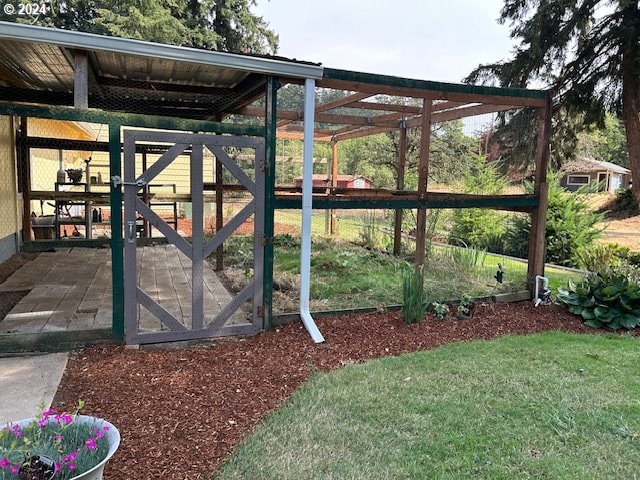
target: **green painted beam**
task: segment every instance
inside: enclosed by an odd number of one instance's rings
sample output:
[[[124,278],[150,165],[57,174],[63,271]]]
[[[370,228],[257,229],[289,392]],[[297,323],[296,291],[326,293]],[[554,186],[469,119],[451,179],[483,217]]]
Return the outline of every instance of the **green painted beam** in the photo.
[[[338,69],[324,68],[323,78],[387,86],[425,90],[429,90],[437,92],[459,93],[479,95],[492,95],[496,96],[545,99],[547,96],[547,91],[543,90],[534,90],[519,88],[504,88],[440,82],[411,79],[400,77],[359,72]]]
[[[263,284],[263,307],[264,329],[268,329],[272,326],[274,251],[273,241],[274,231],[275,197],[276,139],[277,119],[276,115],[278,83],[276,77],[270,76],[267,81],[266,90],[266,117],[265,154],[266,158],[265,181],[264,235]]]
[[[369,199],[331,198],[313,198],[313,209],[406,209],[425,208],[434,209],[457,208],[488,208],[521,211],[526,211],[537,206],[538,202],[536,197],[532,195],[518,195],[498,198],[494,197],[480,198],[456,198],[416,200],[399,198],[395,199]],[[275,209],[301,209],[301,198],[276,198],[275,203]]]
[[[115,187],[111,183],[110,190],[110,205],[111,213],[110,217],[112,237],[111,242],[112,266],[112,309],[113,313],[112,326],[114,340],[124,342],[124,269],[122,207],[122,193],[120,186]],[[117,122],[109,122],[109,149],[110,177],[118,176],[122,177],[121,132],[121,124]]]
[[[224,134],[259,136],[264,136],[265,130],[263,126],[256,126],[229,124],[225,123],[157,116],[103,111],[94,109],[78,109],[71,107],[49,106],[37,106],[0,102],[0,115],[10,115],[73,121],[82,121],[96,123],[112,123],[126,126],[188,131],[210,132]]]

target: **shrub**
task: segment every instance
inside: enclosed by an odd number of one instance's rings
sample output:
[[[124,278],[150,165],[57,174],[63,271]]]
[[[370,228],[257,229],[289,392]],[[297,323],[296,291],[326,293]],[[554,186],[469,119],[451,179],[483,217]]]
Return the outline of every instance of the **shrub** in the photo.
[[[593,213],[582,193],[570,192],[560,187],[555,176],[550,176],[548,194],[548,209],[546,219],[546,262],[574,267],[578,266],[576,255],[579,250],[590,246],[600,235],[602,230],[595,225],[603,219],[603,214]],[[519,256],[528,251],[528,247],[530,236],[530,216],[516,217],[507,233],[505,251],[506,255]],[[533,183],[526,183],[525,190],[529,193],[533,193]]]
[[[457,244],[461,241],[467,246],[483,249],[502,254],[502,239],[507,229],[505,216],[497,211],[487,209],[471,208],[469,209],[457,209],[452,216],[452,227],[449,237],[449,243]],[[502,193],[508,184],[506,177],[500,175],[493,164],[487,162],[485,157],[477,156],[471,164],[463,180],[463,192],[489,195]]]
[[[415,266],[414,268],[403,273],[403,305],[402,309],[404,321],[409,324],[422,321],[424,317],[426,309],[426,305],[424,291],[424,273],[422,267]]]
[[[629,279],[626,275],[609,271],[588,275],[584,281],[576,285],[570,281],[566,289],[559,288],[557,298],[559,302],[567,307],[569,311],[582,317],[587,325],[596,328],[607,326],[615,330],[622,327],[630,329],[640,326],[640,284]]]
[[[640,214],[640,207],[630,188],[618,189],[613,200],[603,207],[601,211],[605,213],[608,217],[617,218],[624,218],[634,216]]]
[[[620,266],[623,258],[628,254],[629,249],[610,243],[605,245],[597,244],[581,248],[577,251],[575,257],[578,267],[593,272],[603,271]]]

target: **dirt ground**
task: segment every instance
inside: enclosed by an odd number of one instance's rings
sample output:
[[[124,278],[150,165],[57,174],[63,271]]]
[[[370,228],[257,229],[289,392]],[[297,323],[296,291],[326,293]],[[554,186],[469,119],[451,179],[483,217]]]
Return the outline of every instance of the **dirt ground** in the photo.
[[[556,306],[533,307],[530,302],[511,304],[479,303],[472,319],[439,321],[429,316],[420,324],[404,325],[399,311],[321,318],[317,323],[326,340],[324,344],[314,345],[300,323],[295,323],[245,339],[229,339],[183,349],[134,350],[114,345],[91,347],[72,354],[54,402],[55,408],[71,410],[79,398],[86,401],[85,413],[99,416],[109,420],[119,428],[122,438],[120,449],[108,464],[104,479],[111,480],[162,478],[168,480],[208,478],[233,450],[271,410],[278,408],[315,371],[329,371],[350,363],[426,349],[453,342],[492,338],[507,334],[525,334],[549,330],[594,333],[575,316]]]
[[[640,252],[640,216],[635,216],[627,218],[615,220],[610,220],[600,225],[606,227],[600,240],[601,243],[617,243],[618,245],[628,247],[631,251]]]

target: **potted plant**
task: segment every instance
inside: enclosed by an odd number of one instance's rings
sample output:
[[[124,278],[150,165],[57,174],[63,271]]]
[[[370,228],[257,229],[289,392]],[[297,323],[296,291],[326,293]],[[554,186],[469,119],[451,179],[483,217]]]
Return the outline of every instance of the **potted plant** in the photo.
[[[71,168],[66,170],[68,176],[70,181],[75,184],[79,184],[81,182],[83,174],[83,169],[81,168]]]
[[[80,401],[75,414],[59,413],[54,409],[44,410],[37,416],[4,425],[0,430],[0,480],[102,480],[104,466],[118,448],[120,441],[119,431],[112,424],[100,418],[77,414],[84,405]]]

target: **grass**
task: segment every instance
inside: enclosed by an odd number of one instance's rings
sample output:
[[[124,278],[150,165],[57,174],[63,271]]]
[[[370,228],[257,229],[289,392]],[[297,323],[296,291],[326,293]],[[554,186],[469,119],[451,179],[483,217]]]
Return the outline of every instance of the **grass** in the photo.
[[[392,478],[557,479],[636,479],[640,470],[640,384],[637,361],[640,351],[638,338],[547,333],[525,337],[507,337],[487,342],[460,343],[432,350],[348,366],[330,374],[316,374],[280,409],[271,415],[243,442],[214,478],[224,479],[351,479]]]
[[[413,267],[404,260],[384,253],[366,249],[343,240],[314,236],[312,249],[311,276],[311,307],[313,311],[398,304],[402,303],[402,273]],[[439,302],[457,300],[464,294],[476,297],[505,292],[523,290],[526,285],[526,263],[487,253],[456,247],[435,245],[426,266],[424,286],[427,300]],[[275,237],[274,276],[278,281],[296,279],[300,272],[300,243],[296,237],[286,235]],[[252,268],[251,237],[233,237],[226,243],[225,263],[244,269]],[[279,313],[296,311],[298,285],[293,280],[291,287],[291,295],[286,299],[279,295],[274,300],[275,311]],[[562,270],[547,269],[552,289],[565,285],[569,278],[579,280],[581,276]],[[496,286],[494,277],[499,262],[505,266],[505,284]]]

